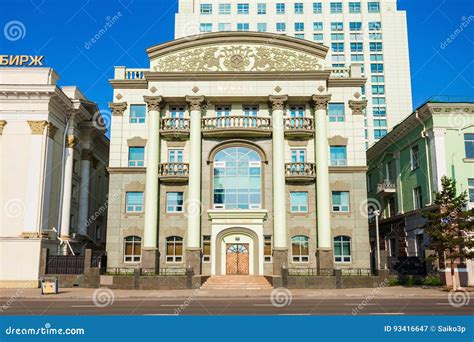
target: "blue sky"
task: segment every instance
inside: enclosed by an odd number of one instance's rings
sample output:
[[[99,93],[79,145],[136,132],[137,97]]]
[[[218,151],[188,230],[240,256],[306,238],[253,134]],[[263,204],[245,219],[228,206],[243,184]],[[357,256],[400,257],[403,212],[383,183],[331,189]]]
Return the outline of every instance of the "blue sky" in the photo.
[[[29,54],[45,56],[45,64],[54,68],[61,76],[60,85],[78,85],[90,99],[98,102],[101,109],[107,109],[107,104],[112,98],[112,90],[107,81],[113,77],[113,66],[120,65],[131,67],[148,67],[148,61],[145,49],[150,46],[174,39],[174,15],[177,11],[177,0],[85,0],[81,1],[39,0],[2,0],[0,15],[0,27],[2,31],[0,38],[0,54]],[[398,0],[398,8],[407,11],[413,98],[414,107],[418,106],[431,96],[436,95],[474,96],[474,16],[474,0]],[[7,40],[3,28],[11,21],[19,21],[24,25],[26,33],[23,38],[13,41]],[[120,13],[120,17],[99,40],[87,49],[85,45],[107,23],[108,19]],[[464,23],[469,22],[450,44],[446,40]]]

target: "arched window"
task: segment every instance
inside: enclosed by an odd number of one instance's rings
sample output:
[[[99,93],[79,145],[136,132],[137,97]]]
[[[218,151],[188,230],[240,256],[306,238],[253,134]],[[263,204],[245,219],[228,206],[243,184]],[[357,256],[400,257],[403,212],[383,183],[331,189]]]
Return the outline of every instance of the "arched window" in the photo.
[[[215,155],[214,162],[214,175],[213,186],[214,208],[229,209],[261,209],[261,160],[260,156],[255,150],[245,147],[230,147],[220,151]]]
[[[351,238],[347,236],[336,236],[334,239],[334,261],[337,262],[351,262]]]
[[[166,239],[166,262],[180,262],[182,261],[183,249],[183,238],[176,236],[171,236]]]
[[[137,236],[129,236],[124,238],[124,262],[140,262],[141,260],[141,238]]]
[[[292,237],[292,257],[293,262],[308,262],[309,260],[309,239],[307,236],[303,236],[299,235],[301,236],[296,236]]]

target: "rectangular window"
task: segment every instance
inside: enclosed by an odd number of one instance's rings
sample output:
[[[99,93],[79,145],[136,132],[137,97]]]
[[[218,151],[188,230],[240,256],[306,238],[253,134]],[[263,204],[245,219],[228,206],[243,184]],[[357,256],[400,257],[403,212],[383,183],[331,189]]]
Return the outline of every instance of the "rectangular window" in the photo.
[[[349,192],[345,191],[333,191],[332,194],[332,211],[335,212],[349,212]]]
[[[353,41],[363,41],[363,34],[361,33],[350,33],[350,40]]]
[[[416,169],[420,166],[419,155],[419,149],[417,145],[411,147],[410,154],[411,166],[411,170],[415,170]]]
[[[331,13],[335,14],[336,13],[342,13],[342,3],[340,2],[332,2],[331,1],[330,6]]]
[[[304,7],[303,3],[295,3],[294,6],[294,10],[295,14],[303,14],[304,12]]]
[[[345,112],[344,103],[329,103],[328,106],[328,111],[329,121],[332,122],[344,122],[345,120]]]
[[[294,163],[305,163],[306,161],[306,150],[304,149],[291,149],[291,162]]]
[[[205,235],[203,236],[202,249],[202,254],[203,262],[210,262],[211,258],[211,236],[207,235]]]
[[[465,133],[464,136],[465,152],[467,160],[468,159],[474,159],[474,133]]]
[[[416,246],[416,256],[419,257],[424,257],[424,234],[416,234],[415,238]]]
[[[296,32],[300,32],[304,31],[304,23],[302,22],[297,22],[294,24],[294,28]]]
[[[200,7],[200,11],[201,15],[207,15],[212,14],[212,4],[201,4]]]
[[[279,14],[284,14],[285,12],[285,3],[277,3],[276,6],[276,13]]]
[[[331,36],[331,40],[334,41],[344,41],[344,34],[342,33],[332,33]],[[344,46],[342,45],[342,49]],[[343,44],[344,43],[340,43],[342,44]]]
[[[377,95],[381,95],[385,94],[385,86],[383,85],[373,85],[372,88],[372,94]]]
[[[382,42],[370,42],[369,47],[371,52],[382,52],[383,48]]]
[[[183,210],[183,192],[167,192],[166,204],[168,213],[178,212],[182,212]]]
[[[146,106],[144,105],[130,105],[130,123],[143,123],[145,122],[146,112]]]
[[[380,31],[381,29],[381,22],[369,22],[369,31]]]
[[[257,31],[260,32],[266,32],[267,30],[267,23],[257,23]]]
[[[200,32],[212,32],[212,23],[201,23],[200,26]]]
[[[338,53],[339,52],[344,52],[344,43],[333,43],[332,42],[331,47],[332,52]]]
[[[219,4],[219,14],[230,14],[231,12],[231,4],[229,3],[222,3],[224,4]]]
[[[363,43],[350,43],[351,51],[352,52],[363,52]]]
[[[468,189],[469,201],[470,203],[474,203],[474,178],[470,179],[468,179]]]
[[[387,133],[387,129],[374,129],[374,139],[378,140],[385,136]]]
[[[141,238],[137,236],[129,236],[124,239],[124,262],[140,262],[141,260]]]
[[[219,23],[218,26],[218,30],[221,31],[231,31],[231,24],[229,23]]]
[[[413,196],[414,210],[421,209],[423,204],[422,192],[422,188],[421,187],[417,187],[413,189]]]
[[[271,262],[272,260],[272,236],[270,235],[265,235],[264,238],[264,261],[267,262]]]
[[[168,152],[168,162],[171,163],[182,163],[183,161],[183,149],[169,149]]]
[[[166,240],[166,262],[180,262],[182,261],[183,249],[183,239],[180,237],[174,236],[172,237],[168,237]]]
[[[290,204],[291,212],[295,213],[300,212],[308,212],[308,193],[306,192],[291,192],[290,195]]]
[[[322,3],[318,2],[314,2],[313,5],[313,13],[316,14],[321,14],[322,12]]]
[[[302,39],[306,38],[305,37],[305,35],[303,34],[295,34],[295,38]]]
[[[279,32],[285,32],[286,30],[286,23],[282,22],[278,23],[276,23],[276,31]]]
[[[247,3],[240,3],[238,4],[237,5],[237,13],[240,14],[249,14],[249,4]]]
[[[238,23],[237,26],[237,31],[249,31],[249,23]]]
[[[322,33],[318,34],[313,34],[313,40],[316,41],[320,42],[324,40],[324,37]]]
[[[264,3],[258,3],[257,6],[257,14],[262,15],[266,14],[267,12],[266,4]]]
[[[382,40],[382,33],[369,33],[369,39],[372,40]]]
[[[343,31],[343,22],[331,22],[331,31]]]
[[[360,2],[349,2],[349,13],[360,13],[361,11],[361,6]]]
[[[384,71],[384,65],[381,63],[371,63],[371,73],[383,73]]]
[[[351,262],[351,238],[347,236],[338,236],[334,238],[334,261],[338,263],[341,262],[348,263],[346,262]]]
[[[127,192],[126,195],[126,212],[130,213],[139,212],[143,212],[143,192]]]
[[[129,167],[143,167],[144,165],[144,147],[129,147]]]
[[[368,12],[371,13],[380,13],[380,3],[378,2],[368,2]]]
[[[313,30],[316,31],[322,31],[323,29],[323,22],[313,22]]]
[[[350,31],[361,31],[362,29],[362,23],[360,22],[350,22],[349,25]]]
[[[387,120],[385,119],[374,119],[374,127],[387,127]]]
[[[330,146],[330,162],[331,166],[343,166],[347,165],[347,150],[346,146]]]

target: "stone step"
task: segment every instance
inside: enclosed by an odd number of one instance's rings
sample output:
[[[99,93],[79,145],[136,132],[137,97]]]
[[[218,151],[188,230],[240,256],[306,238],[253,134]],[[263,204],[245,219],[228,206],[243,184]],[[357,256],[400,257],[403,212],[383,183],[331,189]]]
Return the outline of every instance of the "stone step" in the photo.
[[[232,276],[211,276],[201,287],[201,289],[236,289],[261,290],[272,289],[272,287],[265,277],[261,276]]]

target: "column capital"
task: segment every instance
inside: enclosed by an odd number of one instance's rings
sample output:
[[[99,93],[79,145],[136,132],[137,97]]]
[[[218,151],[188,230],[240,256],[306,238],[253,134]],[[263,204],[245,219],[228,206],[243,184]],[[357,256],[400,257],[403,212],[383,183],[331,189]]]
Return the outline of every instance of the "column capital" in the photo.
[[[185,98],[187,103],[188,103],[190,111],[201,111],[206,105],[206,101],[204,96],[186,96]]]
[[[83,148],[82,153],[81,157],[83,161],[84,160],[92,161],[93,157],[94,159],[92,151],[89,149],[84,149]]]
[[[288,96],[286,95],[270,95],[269,98],[269,103],[272,110],[284,110],[286,105],[286,103],[288,100]]]
[[[47,125],[47,121],[43,120],[39,121],[32,121],[28,120],[27,122],[30,127],[32,136],[33,135],[42,135],[44,131],[44,129]]]
[[[109,107],[112,112],[112,116],[123,116],[123,113],[127,107],[127,102],[123,102],[117,103],[109,102]]]
[[[148,108],[148,112],[153,111],[160,111],[161,108],[163,104],[163,100],[162,96],[143,96],[144,100],[147,105]]]
[[[7,121],[5,120],[0,120],[0,135],[4,134],[3,133],[3,130],[7,123]]]
[[[361,115],[363,114],[363,110],[366,108],[368,100],[349,100],[349,106],[352,110],[352,114],[355,115]]]
[[[54,139],[54,137],[58,129],[53,123],[49,122],[47,125],[47,133],[49,138]]]
[[[332,94],[322,94],[320,95],[312,95],[311,101],[311,105],[315,110],[322,109],[326,110],[327,108],[328,103],[331,99]]]
[[[74,148],[78,142],[78,138],[76,136],[72,135],[67,135],[66,138],[66,147],[69,148]]]

